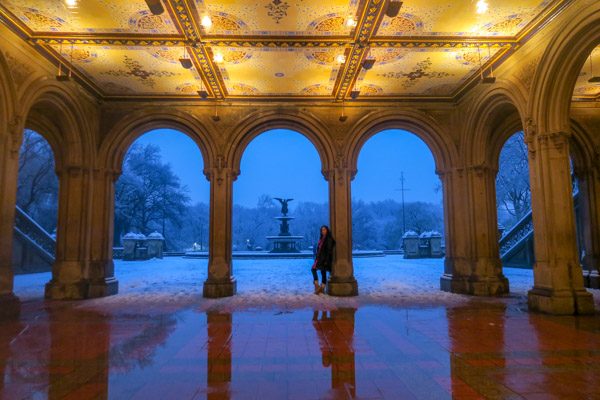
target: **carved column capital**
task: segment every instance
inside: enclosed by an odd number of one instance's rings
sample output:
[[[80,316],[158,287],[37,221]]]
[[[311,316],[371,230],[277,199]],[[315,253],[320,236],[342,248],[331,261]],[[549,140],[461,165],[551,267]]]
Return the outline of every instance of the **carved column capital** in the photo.
[[[209,181],[217,183],[219,185],[221,185],[225,179],[230,179],[232,182],[236,180],[239,175],[240,171],[231,167],[227,166],[224,155],[218,155],[215,160],[212,166],[204,169],[203,173]]]

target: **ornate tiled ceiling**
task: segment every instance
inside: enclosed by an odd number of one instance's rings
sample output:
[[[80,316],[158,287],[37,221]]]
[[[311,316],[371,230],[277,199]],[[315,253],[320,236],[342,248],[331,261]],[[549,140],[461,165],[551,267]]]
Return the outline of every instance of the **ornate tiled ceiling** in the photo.
[[[145,0],[0,0],[0,19],[31,42],[44,55],[73,73],[78,80],[104,98],[150,98],[199,99],[198,90],[206,90],[209,99],[304,98],[338,100],[350,99],[352,91],[367,99],[452,99],[461,94],[480,78],[482,70],[486,76],[541,24],[556,13],[567,0],[406,0],[395,17],[385,16],[391,0],[155,0],[165,12],[154,15]],[[577,90],[587,96],[596,89],[588,89],[583,79]],[[191,68],[184,69],[179,58],[189,58]],[[362,68],[363,61],[375,59],[371,69]],[[477,10],[484,3],[488,10]]]

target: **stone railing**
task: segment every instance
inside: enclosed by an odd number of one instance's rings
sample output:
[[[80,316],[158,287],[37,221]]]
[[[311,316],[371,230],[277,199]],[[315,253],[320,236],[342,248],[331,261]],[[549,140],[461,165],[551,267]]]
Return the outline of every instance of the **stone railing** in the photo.
[[[503,234],[499,242],[500,257],[503,259],[510,256],[520,248],[526,241],[532,237],[533,233],[532,211],[530,209],[529,212],[522,217],[518,222]],[[576,210],[578,207],[579,192],[576,191],[573,196]]]
[[[20,207],[16,206],[14,230],[15,234],[22,240],[26,241],[39,251],[41,256],[50,262],[54,262],[56,242],[55,238],[51,235],[34,220],[23,210]]]

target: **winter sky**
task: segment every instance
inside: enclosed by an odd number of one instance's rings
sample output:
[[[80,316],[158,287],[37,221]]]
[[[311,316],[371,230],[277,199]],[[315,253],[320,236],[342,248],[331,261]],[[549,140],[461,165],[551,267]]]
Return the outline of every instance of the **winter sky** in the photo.
[[[257,137],[249,144],[242,158],[241,173],[234,185],[234,203],[246,206],[255,206],[260,195],[267,194],[273,197],[295,198],[290,206],[299,201],[328,202],[328,186],[321,173],[321,164],[317,151],[309,140],[299,133],[287,130],[278,129],[265,132]],[[359,155],[358,173],[352,184],[352,196],[354,200],[375,201],[393,199],[400,201],[400,172],[404,171],[405,185],[405,201],[423,201],[439,203],[442,198],[439,179],[436,174],[432,154],[423,141],[413,134],[400,130],[387,130],[377,134],[366,142]],[[202,157],[195,143],[185,135],[173,130],[162,129],[149,132],[140,137],[137,142],[145,144],[151,143],[160,147],[163,161],[170,163],[174,172],[189,189],[189,194],[193,202],[209,202],[209,184],[202,173],[203,165]]]

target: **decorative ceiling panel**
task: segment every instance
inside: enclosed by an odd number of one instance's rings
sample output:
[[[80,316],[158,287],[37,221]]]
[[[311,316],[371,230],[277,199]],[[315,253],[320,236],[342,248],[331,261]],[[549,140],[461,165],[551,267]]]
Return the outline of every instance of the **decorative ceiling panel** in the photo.
[[[159,34],[176,34],[177,31],[173,22],[167,13],[152,16],[144,0],[129,0],[125,1],[111,0],[74,0],[70,2],[62,0],[5,0],[1,3],[33,32],[94,33],[136,33]],[[74,3],[73,7],[66,5]]]
[[[498,52],[500,48],[486,49],[469,48],[461,49],[396,49],[376,48],[371,50],[370,56],[376,58],[376,62],[372,69],[360,73],[355,86],[360,90],[361,96],[402,96],[415,95],[450,96],[469,78],[478,72],[479,68]]]
[[[600,46],[597,46],[592,52],[581,71],[576,83],[573,95],[574,99],[580,101],[600,99]],[[597,77],[592,82],[588,81],[594,77]]]
[[[64,59],[68,60],[98,86],[105,94],[122,96],[139,95],[195,95],[200,88],[200,81],[194,69],[183,69],[177,59],[182,56],[182,50],[171,48],[157,48],[110,46],[84,46],[80,45],[68,46],[52,45],[53,49],[61,54]]]
[[[339,67],[336,61],[336,56],[343,53],[343,49],[326,49],[266,48],[259,49],[231,48],[213,48],[213,53],[222,53],[224,62],[219,65],[228,93],[233,96],[331,96]]]
[[[356,16],[357,12],[358,0],[331,0],[327,1],[313,0],[230,0],[226,1],[206,0],[197,0],[198,12],[201,18],[205,15],[210,15],[213,24],[206,34],[213,35],[290,36],[332,35],[348,36],[353,29],[345,24],[348,16]]]
[[[385,16],[377,33],[378,36],[515,36],[552,2],[549,0],[487,0],[488,7],[487,12],[477,13],[477,1],[435,0],[413,0],[404,2],[399,15],[393,18]]]
[[[349,98],[353,88],[360,88],[360,98],[454,98],[466,92],[482,69],[498,64],[529,38],[547,20],[554,17],[569,0],[416,0],[404,1],[398,16],[391,18],[384,15],[390,0],[160,0],[164,13],[152,15],[145,0],[0,0],[0,20],[29,41],[39,52],[57,65],[73,65],[77,80],[100,97],[200,98],[197,91],[205,88],[210,99],[245,99],[275,97],[341,100]],[[598,97],[598,84],[587,82],[583,71],[575,91],[576,98]],[[375,58],[375,64],[369,71],[362,67],[365,58]],[[178,60],[185,55],[191,62],[186,70]],[[477,3],[489,7],[485,12],[477,13]],[[343,54],[346,59],[340,64],[337,57]],[[347,24],[351,16],[355,24]]]

